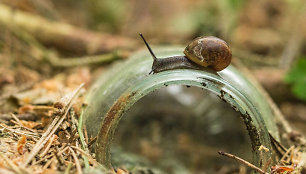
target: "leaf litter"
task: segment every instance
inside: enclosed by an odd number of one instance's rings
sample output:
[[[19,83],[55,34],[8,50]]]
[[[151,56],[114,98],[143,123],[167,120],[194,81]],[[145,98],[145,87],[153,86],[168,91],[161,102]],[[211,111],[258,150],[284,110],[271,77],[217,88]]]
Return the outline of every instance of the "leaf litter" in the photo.
[[[6,114],[1,114],[0,121],[0,173],[79,173],[83,173],[94,168],[101,168],[102,173],[122,173],[122,169],[109,171],[105,169],[94,159],[94,155],[90,153],[87,149],[83,149],[83,142],[87,148],[93,142],[87,136],[80,138],[78,119],[84,102],[82,97],[85,92],[85,83],[81,83],[83,79],[87,84],[90,80],[89,74],[80,78],[76,74],[66,77],[59,75],[51,79],[45,80],[32,86],[30,89],[11,95],[17,101],[20,107],[12,113]],[[86,129],[81,129],[81,136],[87,135]]]

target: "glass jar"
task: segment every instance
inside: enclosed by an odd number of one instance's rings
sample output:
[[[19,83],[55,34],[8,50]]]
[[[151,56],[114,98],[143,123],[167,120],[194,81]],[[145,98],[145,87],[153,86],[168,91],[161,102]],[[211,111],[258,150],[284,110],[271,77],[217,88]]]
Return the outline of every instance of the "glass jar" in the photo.
[[[82,116],[89,136],[92,137],[98,136],[94,149],[96,153],[97,160],[107,167],[111,167],[111,148],[115,146],[112,141],[119,122],[123,116],[132,117],[138,113],[142,113],[146,117],[152,117],[152,114],[164,106],[169,109],[166,113],[173,113],[189,115],[193,123],[200,123],[194,126],[187,125],[186,129],[191,127],[196,129],[188,133],[201,132],[201,127],[208,132],[202,131],[199,136],[203,136],[201,142],[207,140],[210,147],[218,145],[215,144],[232,144],[225,141],[218,141],[226,138],[235,141],[235,134],[244,137],[245,133],[240,133],[246,130],[249,138],[249,147],[248,151],[252,152],[252,163],[260,167],[268,163],[272,156],[271,142],[269,136],[269,132],[277,139],[279,139],[278,130],[274,120],[275,119],[271,108],[264,97],[246,77],[242,74],[232,65],[222,71],[218,72],[200,70],[182,69],[171,70],[149,75],[152,64],[152,59],[148,51],[144,50],[132,55],[127,61],[114,64],[112,68],[106,73],[101,76],[92,87],[86,99],[87,106]],[[157,57],[167,57],[177,55],[182,55],[183,48],[177,47],[155,47]],[[184,143],[188,138],[176,135],[178,142],[182,141]],[[269,152],[264,152],[257,150],[261,145],[269,149]],[[122,139],[115,142],[122,142],[123,133],[115,136]],[[235,115],[239,115],[241,121],[237,120]],[[141,123],[133,129],[140,129]],[[159,132],[160,136],[168,133],[166,132]],[[217,138],[217,134],[224,135]],[[214,137],[219,140],[214,142]],[[176,124],[170,124],[175,128]],[[189,153],[197,153],[197,151],[193,151]],[[157,123],[161,125],[164,121]],[[158,112],[153,115],[160,115]],[[248,144],[245,140],[244,143]]]

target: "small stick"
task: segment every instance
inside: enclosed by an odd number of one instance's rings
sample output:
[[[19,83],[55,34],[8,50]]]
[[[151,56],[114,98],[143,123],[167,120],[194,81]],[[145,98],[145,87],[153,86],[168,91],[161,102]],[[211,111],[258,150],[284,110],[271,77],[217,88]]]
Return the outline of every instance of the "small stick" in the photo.
[[[51,155],[46,156],[43,158],[42,158],[39,160],[31,164],[34,165],[35,165],[41,162],[46,159],[53,157],[54,157],[54,154],[49,154]],[[56,153],[57,155],[61,155],[62,153],[68,149],[68,147],[66,146],[64,146],[60,148],[61,151]],[[56,148],[58,152],[58,150],[60,149]]]
[[[58,161],[60,165],[63,165],[64,163],[57,153],[55,152],[53,152],[54,155]]]
[[[51,139],[50,140],[49,144],[48,144],[43,152],[39,155],[40,157],[40,158],[46,155],[48,152],[56,136],[57,135],[53,135]]]
[[[7,130],[13,133],[15,133],[21,135],[30,136],[34,136],[39,137],[39,135],[31,132],[25,131],[14,129],[12,129],[3,124],[0,124],[0,127],[2,127]]]
[[[93,140],[92,138],[88,144],[88,148],[89,147],[97,140],[97,136],[93,138]]]
[[[58,152],[58,155],[60,155],[64,152],[70,147],[68,146],[66,146],[66,147],[62,149],[62,150]]]
[[[15,114],[11,113],[10,115],[16,120],[19,125],[22,125],[20,121],[16,116]]]
[[[28,113],[24,113],[26,114],[22,114],[18,115],[18,119],[29,121],[34,121],[36,120],[36,116],[33,115]],[[11,115],[9,114],[0,114],[0,119],[4,121],[8,121],[11,120]],[[0,100],[0,106],[1,104],[1,98]]]
[[[45,160],[49,158],[54,157],[54,154],[50,154],[50,155],[45,156],[37,161],[34,162],[33,160],[32,164],[33,166],[40,163]],[[35,159],[35,158],[34,157],[34,159]]]
[[[65,161],[61,153],[60,155],[59,153],[60,147],[59,149],[56,145],[55,148],[56,152],[53,153],[56,154],[57,159],[59,160],[60,164],[65,164]],[[64,148],[63,146],[61,149]]]
[[[42,106],[38,105],[36,106],[37,105],[33,106],[33,110],[55,110],[57,109],[52,106]]]
[[[47,169],[49,166],[53,161],[54,160],[57,158],[53,156],[43,167],[43,170]]]
[[[285,160],[286,156],[287,158],[290,152],[291,154],[291,152],[294,148],[294,146],[291,146],[282,157],[279,161],[281,164],[282,160],[283,162],[287,162]]]
[[[1,153],[0,152],[0,157],[4,159],[5,162],[6,160],[6,162],[12,170],[18,174],[22,174],[22,172],[18,166],[14,164],[11,160]]]
[[[218,151],[219,154],[225,156],[236,160],[249,167],[253,169],[262,174],[268,174],[266,173],[262,170],[256,166],[252,164],[247,161],[236,156],[222,151]]]
[[[71,148],[78,150],[80,153],[84,155],[88,158],[89,158],[90,161],[96,164],[99,164],[92,156],[83,150],[78,147],[74,146],[71,146]]]
[[[72,125],[73,127],[71,128],[76,129],[77,129],[78,125],[78,123],[75,117],[75,112],[74,111],[70,113]]]
[[[42,136],[39,140],[35,145],[30,153],[29,153],[24,162],[22,165],[22,166],[26,167],[27,165],[32,159],[40,150],[43,147],[44,141],[45,140],[47,139],[49,134],[56,125],[57,121],[58,123],[59,117],[55,117],[51,124],[49,126],[47,130]]]
[[[38,135],[36,130],[23,126],[22,123],[16,122],[18,121],[10,120],[11,122],[17,125],[18,125],[18,127],[22,128],[29,131],[33,133],[36,133]],[[15,125],[14,128],[16,127]]]
[[[53,156],[43,167],[43,169],[49,168],[48,167],[56,158],[54,155]],[[67,145],[64,149],[59,152],[58,151],[58,155],[60,155],[67,150],[68,150],[69,147]]]
[[[49,127],[48,129],[43,135],[39,141],[33,148],[29,155],[28,155],[26,159],[22,165],[25,168],[32,159],[40,150],[44,145],[51,137],[62,123],[66,117],[67,114],[71,107],[72,107],[73,101],[78,95],[81,89],[84,85],[84,83],[77,88],[77,89],[63,97],[61,100],[62,102],[66,104],[67,102],[68,106],[65,109],[65,113],[64,113],[59,121],[56,121],[60,118],[56,116],[52,123]]]
[[[88,153],[78,147],[74,146],[69,146],[72,148],[77,150],[88,157],[91,157]]]
[[[49,154],[51,155],[46,156],[43,158],[42,158],[34,163],[31,164],[34,165],[35,165],[41,162],[46,159],[50,158],[54,156],[54,154]],[[61,152],[57,152],[57,153],[55,154],[60,155],[68,149],[66,146],[65,146],[64,146],[60,148]],[[58,151],[58,147],[57,150]],[[65,148],[66,147],[66,150]]]
[[[82,170],[78,159],[75,153],[72,148],[69,147],[69,149],[71,152],[74,159],[77,170],[77,172],[78,174],[82,174]]]
[[[85,141],[88,147],[88,142],[89,144],[88,139],[88,135],[86,127],[86,125],[83,125],[83,129],[84,133]]]
[[[64,173],[65,174],[69,174],[70,172],[70,168],[71,170],[72,163],[70,162],[67,167]]]

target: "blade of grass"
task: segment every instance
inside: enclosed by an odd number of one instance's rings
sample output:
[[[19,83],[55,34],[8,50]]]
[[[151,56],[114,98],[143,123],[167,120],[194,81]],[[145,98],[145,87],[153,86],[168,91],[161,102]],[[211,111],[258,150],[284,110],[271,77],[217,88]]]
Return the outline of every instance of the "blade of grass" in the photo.
[[[85,141],[84,135],[82,130],[84,129],[82,129],[83,125],[82,127],[83,123],[83,115],[85,107],[83,105],[82,110],[82,111],[79,117],[78,131],[81,144],[84,151],[88,153],[89,151],[87,147],[87,145]],[[89,163],[88,158],[84,155],[82,154],[84,160],[85,168],[86,169],[90,168],[89,167]]]

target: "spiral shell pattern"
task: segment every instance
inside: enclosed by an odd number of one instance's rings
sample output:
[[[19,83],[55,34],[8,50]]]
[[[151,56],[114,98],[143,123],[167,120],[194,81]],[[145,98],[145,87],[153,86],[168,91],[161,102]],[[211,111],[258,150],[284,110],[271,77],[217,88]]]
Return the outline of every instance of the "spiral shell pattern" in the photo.
[[[221,39],[218,38],[213,36],[207,36],[209,37],[202,36],[204,37],[199,37],[194,40],[185,48],[184,53],[188,59],[189,59],[199,65],[206,67],[212,67],[215,71],[220,71],[224,69],[230,64],[232,57],[231,49],[230,48],[226,42]]]

